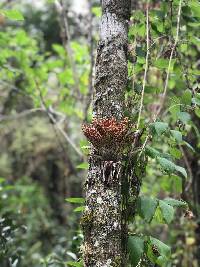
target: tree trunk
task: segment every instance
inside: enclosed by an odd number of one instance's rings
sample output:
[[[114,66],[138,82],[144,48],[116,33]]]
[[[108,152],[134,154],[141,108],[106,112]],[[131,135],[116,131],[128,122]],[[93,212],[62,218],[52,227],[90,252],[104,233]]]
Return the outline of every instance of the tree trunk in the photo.
[[[131,5],[129,0],[102,0],[102,14],[100,32],[100,39],[97,50],[95,81],[95,93],[93,107],[93,116],[95,119],[90,126],[83,126],[83,131],[93,145],[89,161],[89,170],[86,185],[86,208],[81,221],[84,234],[83,254],[85,267],[127,266],[126,261],[126,251],[127,229],[124,219],[123,209],[124,203],[122,191],[124,173],[122,163],[122,156],[123,138],[128,128],[128,121],[124,118],[125,102],[125,92],[127,84],[127,68],[128,24]]]

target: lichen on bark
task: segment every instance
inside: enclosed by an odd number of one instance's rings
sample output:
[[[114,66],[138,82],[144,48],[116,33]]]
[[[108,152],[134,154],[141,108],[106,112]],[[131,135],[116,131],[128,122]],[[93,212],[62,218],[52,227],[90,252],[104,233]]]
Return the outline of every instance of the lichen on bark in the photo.
[[[100,142],[101,147],[94,142],[89,159],[89,165],[88,176],[85,184],[86,196],[86,208],[81,221],[84,235],[83,251],[84,267],[126,267],[126,246],[123,244],[127,237],[127,230],[126,217],[124,213],[126,206],[122,192],[125,189],[123,185],[126,179],[125,169],[123,163],[123,149],[116,149],[119,144],[113,142],[114,138],[110,142],[110,148],[106,149],[105,142]],[[95,92],[93,104],[93,117],[98,120],[107,118],[110,119],[114,118],[119,124],[124,120],[125,102],[125,94],[127,83],[128,70],[127,69],[128,23],[130,15],[130,0],[102,0],[102,14],[100,30],[100,39],[97,50],[96,65],[95,82],[94,86]],[[90,130],[87,126],[84,130],[97,135],[95,140],[98,140],[98,134],[91,126]]]

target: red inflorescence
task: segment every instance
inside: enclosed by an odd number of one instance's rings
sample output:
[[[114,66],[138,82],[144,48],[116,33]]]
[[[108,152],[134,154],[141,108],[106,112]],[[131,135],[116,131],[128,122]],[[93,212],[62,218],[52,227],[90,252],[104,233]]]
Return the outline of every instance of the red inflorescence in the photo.
[[[92,123],[87,125],[86,124],[82,126],[82,129],[84,134],[91,143],[97,148],[106,147],[110,147],[122,145],[125,141],[128,131],[129,122],[128,118],[124,118],[124,119],[118,123],[116,119],[112,117],[113,118],[97,119],[93,119]]]

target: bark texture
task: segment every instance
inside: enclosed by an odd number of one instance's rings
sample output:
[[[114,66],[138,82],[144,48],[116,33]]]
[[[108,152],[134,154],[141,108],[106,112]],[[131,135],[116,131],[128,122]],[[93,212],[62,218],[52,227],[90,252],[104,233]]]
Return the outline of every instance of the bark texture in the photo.
[[[105,153],[100,153],[101,149],[97,149],[93,146],[89,161],[89,170],[86,185],[86,209],[81,220],[84,235],[83,254],[85,267],[113,267],[126,266],[126,249],[123,242],[127,235],[126,223],[123,220],[123,205],[122,190],[124,173],[122,163],[122,150],[118,149],[114,149],[111,144],[110,149],[107,149]],[[130,9],[131,5],[129,0],[102,0],[102,15],[100,31],[100,39],[97,50],[95,81],[94,87],[95,91],[93,106],[93,115],[96,119],[109,118],[107,119],[115,118],[118,123],[124,118],[125,100],[125,92],[127,84],[127,51],[128,41],[127,37],[128,31],[128,22],[130,15]]]
[[[97,50],[96,66],[95,89],[95,97],[93,110],[95,117],[107,117],[109,118],[113,116],[118,119],[122,119],[124,112],[124,106],[125,104],[124,99],[125,89],[127,85],[127,51],[128,41],[127,37],[128,29],[128,22],[130,14],[130,0],[102,0],[102,15],[100,31],[100,41]]]

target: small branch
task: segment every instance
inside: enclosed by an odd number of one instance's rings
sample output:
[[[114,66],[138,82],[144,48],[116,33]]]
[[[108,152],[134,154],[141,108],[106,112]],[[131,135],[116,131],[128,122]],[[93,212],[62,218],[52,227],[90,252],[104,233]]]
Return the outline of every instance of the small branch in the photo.
[[[146,17],[146,41],[147,47],[146,58],[145,69],[143,81],[142,93],[140,105],[138,119],[137,126],[137,130],[139,129],[141,117],[142,110],[143,106],[144,96],[145,89],[147,76],[148,67],[149,51],[149,6],[147,2]]]
[[[164,36],[161,36],[155,39],[155,41],[150,45],[149,50],[151,50],[151,48],[155,45],[158,40],[159,42],[159,40],[164,38],[168,36],[166,35],[162,35]]]
[[[48,116],[50,120],[53,124],[52,124],[55,130],[61,133],[61,134],[70,145],[81,158],[81,159],[83,158],[83,154],[82,153],[79,149],[73,142],[67,134],[63,129],[60,124],[60,122],[57,122],[52,113],[47,106],[42,95],[39,85],[37,82],[38,81],[35,81],[37,88],[39,92],[40,99],[42,108],[46,111],[46,113]],[[58,112],[54,112],[55,114]],[[63,122],[63,119],[62,120]]]

